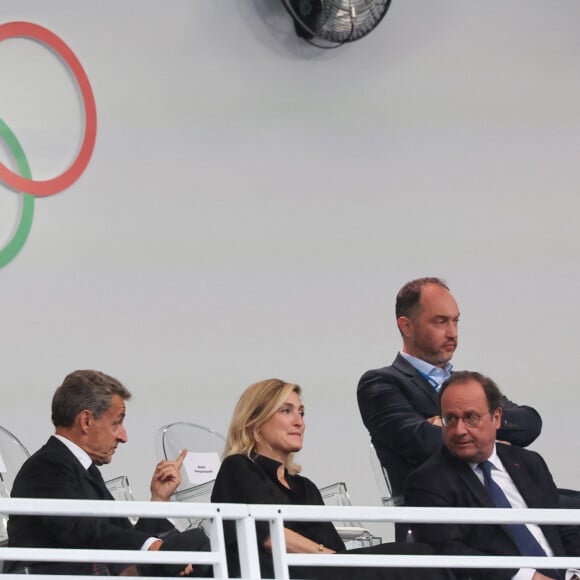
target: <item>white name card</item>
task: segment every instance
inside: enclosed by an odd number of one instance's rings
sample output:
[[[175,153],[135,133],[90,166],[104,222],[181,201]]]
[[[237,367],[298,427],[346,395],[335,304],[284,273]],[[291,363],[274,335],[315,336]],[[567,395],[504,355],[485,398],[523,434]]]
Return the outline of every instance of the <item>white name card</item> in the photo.
[[[217,452],[204,453],[194,452],[188,452],[184,460],[183,465],[190,482],[193,485],[198,485],[215,479],[219,470],[220,464],[220,459]]]

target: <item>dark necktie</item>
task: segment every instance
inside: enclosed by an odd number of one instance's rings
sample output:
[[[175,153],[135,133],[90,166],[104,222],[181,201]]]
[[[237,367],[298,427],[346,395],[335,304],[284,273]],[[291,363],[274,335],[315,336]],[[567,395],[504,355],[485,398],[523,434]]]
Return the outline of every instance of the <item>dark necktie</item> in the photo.
[[[89,468],[88,467],[88,472],[92,479],[97,484],[99,488],[102,493],[103,499],[114,499],[107,488],[103,478],[100,471],[96,465],[93,462]]]
[[[525,524],[506,524],[521,556],[542,556],[546,558],[547,554]],[[500,486],[492,479],[491,474],[492,462],[486,461],[478,465],[484,477],[484,486],[494,504],[499,508],[513,508]],[[562,579],[563,577],[558,570],[541,570],[542,573],[552,578],[558,579]]]
[[[87,470],[93,480],[99,487],[104,499],[113,499],[105,484],[100,471],[96,465],[93,462]],[[99,562],[97,563],[92,563],[92,575],[100,575],[107,576],[111,574],[106,563]]]

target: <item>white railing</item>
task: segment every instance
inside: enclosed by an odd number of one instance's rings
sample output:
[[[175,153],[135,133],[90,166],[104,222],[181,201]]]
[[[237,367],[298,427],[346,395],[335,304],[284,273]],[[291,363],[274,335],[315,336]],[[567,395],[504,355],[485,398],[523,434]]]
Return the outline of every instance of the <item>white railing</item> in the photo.
[[[0,560],[80,562],[204,564],[213,564],[214,578],[227,578],[226,550],[223,529],[223,520],[235,521],[238,538],[242,576],[246,579],[260,579],[255,521],[266,521],[270,525],[275,578],[288,579],[288,565],[368,567],[372,566],[395,567],[510,568],[580,568],[580,557],[555,557],[549,558],[509,556],[443,556],[339,554],[335,555],[309,554],[286,554],[284,547],[284,521],[329,521],[350,520],[416,523],[433,522],[442,523],[513,523],[580,524],[580,510],[448,508],[310,506],[293,506],[159,502],[130,502],[83,500],[42,500],[20,499],[0,499],[0,513],[25,515],[74,515],[96,517],[134,517],[206,518],[211,547],[211,552],[153,552],[130,550],[85,550],[0,547]]]

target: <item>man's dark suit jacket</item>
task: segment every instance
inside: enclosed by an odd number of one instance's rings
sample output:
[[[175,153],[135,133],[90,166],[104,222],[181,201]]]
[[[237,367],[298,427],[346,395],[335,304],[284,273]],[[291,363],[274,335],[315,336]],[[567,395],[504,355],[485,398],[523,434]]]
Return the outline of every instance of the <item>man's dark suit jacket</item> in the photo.
[[[430,424],[425,419],[440,414],[438,394],[421,373],[399,354],[392,365],[380,369],[367,371],[360,379],[357,391],[359,409],[381,463],[387,469],[394,495],[404,495],[406,478],[413,470],[442,448],[441,428]],[[498,438],[519,446],[527,446],[537,438],[540,433],[542,424],[541,417],[532,407],[516,405],[505,397],[502,402],[502,425],[497,434]]]
[[[8,523],[9,547],[81,548],[98,549],[139,549],[148,538],[172,530],[173,526],[166,520],[154,518],[140,520],[135,527],[125,518],[34,516],[19,516],[10,516]],[[45,445],[24,463],[15,480],[12,491],[12,497],[75,499],[113,499],[87,471],[65,445],[55,437],[51,437]],[[6,572],[21,569],[25,566],[35,573],[58,574],[91,574],[91,563],[43,563],[7,562]]]
[[[483,485],[468,463],[455,458],[444,447],[438,454],[427,461],[409,476],[405,501],[406,505],[442,507],[494,507]],[[454,555],[520,555],[505,526],[484,524],[414,524],[413,529],[414,539],[432,545],[438,553]],[[497,443],[496,447],[498,456],[529,508],[560,508],[558,492],[547,466],[541,456],[534,452],[517,447]],[[542,530],[555,556],[580,556],[580,529],[576,526],[542,526]],[[468,578],[487,580],[507,580],[515,574],[517,570],[467,570],[454,570],[459,579]]]

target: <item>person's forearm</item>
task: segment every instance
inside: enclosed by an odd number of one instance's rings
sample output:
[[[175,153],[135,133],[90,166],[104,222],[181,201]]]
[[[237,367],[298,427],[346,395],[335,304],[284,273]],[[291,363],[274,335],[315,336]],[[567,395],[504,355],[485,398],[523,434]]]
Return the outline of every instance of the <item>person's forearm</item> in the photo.
[[[334,551],[321,544],[315,542],[296,532],[287,528],[284,528],[286,547],[287,552],[292,553],[317,553],[330,554],[335,553]]]
[[[287,528],[284,528],[285,541],[286,545],[286,551],[290,553],[310,553],[333,554],[335,551],[304,536]],[[270,536],[264,542],[264,547],[269,550],[271,550],[272,544]]]
[[[542,428],[542,420],[540,415],[534,408],[527,406],[519,406],[508,399],[504,397],[501,404],[503,411],[501,425],[497,434],[498,439],[507,441],[514,445],[525,447],[529,445],[540,435]]]

